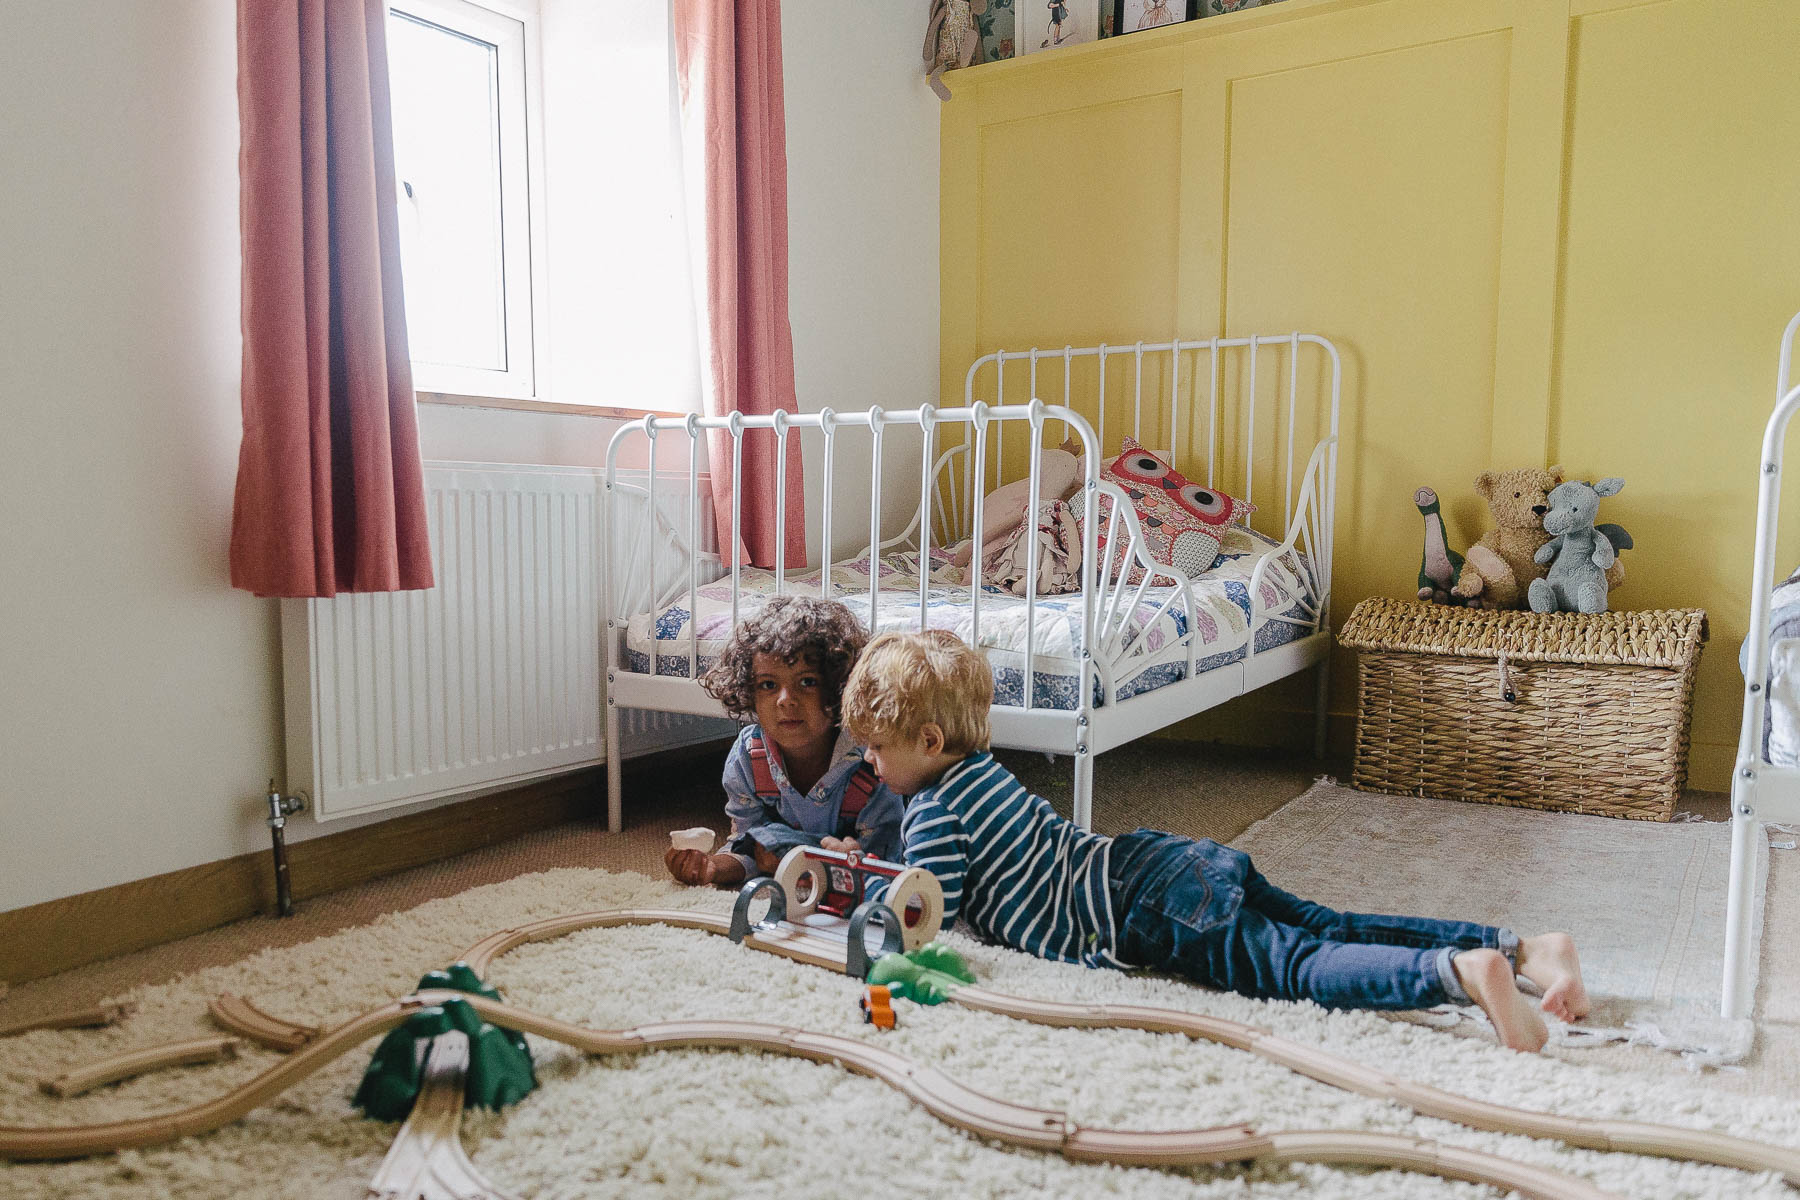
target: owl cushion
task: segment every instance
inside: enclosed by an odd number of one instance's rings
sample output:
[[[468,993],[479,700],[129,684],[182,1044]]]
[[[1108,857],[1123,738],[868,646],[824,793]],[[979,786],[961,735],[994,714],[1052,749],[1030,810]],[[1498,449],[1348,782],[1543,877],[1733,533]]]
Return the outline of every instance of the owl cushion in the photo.
[[[1158,455],[1141,447],[1134,439],[1126,437],[1120,454],[1101,469],[1101,478],[1118,486],[1132,502],[1142,527],[1146,549],[1152,559],[1192,578],[1211,568],[1218,555],[1221,538],[1228,524],[1255,511],[1253,504],[1190,482]]]

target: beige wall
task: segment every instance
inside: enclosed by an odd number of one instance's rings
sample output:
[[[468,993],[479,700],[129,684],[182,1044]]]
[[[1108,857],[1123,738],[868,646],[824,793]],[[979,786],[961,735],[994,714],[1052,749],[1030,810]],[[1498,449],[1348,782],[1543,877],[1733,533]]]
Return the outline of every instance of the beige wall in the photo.
[[[215,0],[63,0],[14,25],[10,71],[1,79],[0,259],[9,265],[0,300],[7,471],[0,478],[0,630],[0,911],[267,847],[261,792],[282,763],[276,606],[227,587],[226,552],[239,431],[235,35],[232,6]],[[910,6],[875,6],[852,22],[825,0],[788,0],[784,33],[789,103],[793,313],[799,386],[807,406],[911,405],[934,383],[937,321],[937,110],[912,69],[921,28]],[[581,418],[424,408],[420,420],[427,457],[599,464],[605,433]],[[294,840],[351,827],[299,819],[289,829]],[[653,406],[651,397],[595,398],[593,402]]]

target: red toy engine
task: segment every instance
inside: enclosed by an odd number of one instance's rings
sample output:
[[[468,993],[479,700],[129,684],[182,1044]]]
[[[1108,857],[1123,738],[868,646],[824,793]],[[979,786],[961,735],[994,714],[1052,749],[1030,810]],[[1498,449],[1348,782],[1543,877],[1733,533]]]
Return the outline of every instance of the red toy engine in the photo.
[[[816,911],[847,918],[863,902],[870,878],[891,879],[884,901],[900,917],[905,948],[911,950],[935,938],[941,926],[943,914],[942,889],[935,875],[922,868],[913,868],[851,852],[842,852],[802,846],[789,851],[773,876],[786,894],[788,919],[796,922]]]

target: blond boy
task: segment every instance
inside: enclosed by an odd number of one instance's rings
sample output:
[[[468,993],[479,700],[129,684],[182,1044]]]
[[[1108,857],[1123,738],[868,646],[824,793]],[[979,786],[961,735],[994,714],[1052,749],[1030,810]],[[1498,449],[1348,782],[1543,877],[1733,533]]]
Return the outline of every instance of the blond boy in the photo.
[[[944,887],[946,929],[960,917],[987,938],[1045,958],[1093,966],[1150,967],[1256,997],[1313,1000],[1327,1007],[1401,1009],[1473,1001],[1489,1015],[1503,1045],[1535,1052],[1548,1038],[1543,1019],[1514,985],[1515,969],[1543,990],[1541,1009],[1572,1022],[1589,1010],[1572,939],[1560,932],[1521,939],[1507,929],[1427,918],[1340,913],[1291,895],[1268,883],[1244,854],[1219,843],[1142,829],[1115,839],[1089,832],[1058,816],[1047,801],[1030,793],[987,752],[993,676],[984,657],[946,631],[882,635],[869,643],[844,689],[842,722],[886,784],[909,799],[901,825],[906,862],[932,870]]]

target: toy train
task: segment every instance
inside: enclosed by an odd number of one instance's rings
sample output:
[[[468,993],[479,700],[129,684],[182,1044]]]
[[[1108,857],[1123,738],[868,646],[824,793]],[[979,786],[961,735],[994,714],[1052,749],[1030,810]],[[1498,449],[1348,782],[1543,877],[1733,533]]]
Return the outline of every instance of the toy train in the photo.
[[[801,845],[786,853],[773,876],[751,880],[742,887],[733,915],[731,937],[741,942],[750,930],[749,908],[758,897],[770,896],[770,910],[757,928],[782,927],[798,931],[831,932],[835,922],[818,920],[820,914],[847,921],[846,972],[862,979],[870,962],[863,935],[870,920],[878,920],[883,932],[883,952],[910,952],[935,939],[943,923],[944,905],[941,884],[932,872],[850,852]],[[866,899],[871,879],[890,880],[881,901]]]
[[[818,911],[847,919],[863,904],[870,879],[892,880],[882,903],[899,917],[905,949],[913,950],[934,938],[942,925],[943,897],[938,878],[926,869],[906,866],[859,854],[800,845],[786,853],[773,877],[786,894],[788,920],[797,920]]]

